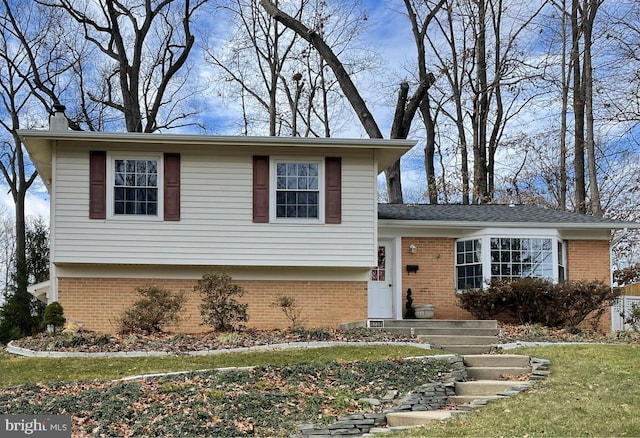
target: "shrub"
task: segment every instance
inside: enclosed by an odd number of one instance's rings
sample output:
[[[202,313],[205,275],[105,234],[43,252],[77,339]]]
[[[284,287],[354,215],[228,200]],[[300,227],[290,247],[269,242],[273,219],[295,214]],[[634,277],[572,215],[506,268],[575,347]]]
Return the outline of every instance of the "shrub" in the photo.
[[[44,313],[43,322],[43,328],[47,328],[49,326],[53,326],[55,332],[57,328],[63,327],[66,321],[64,314],[63,308],[56,300],[46,306]]]
[[[279,307],[290,322],[290,329],[294,330],[298,328],[302,328],[304,324],[304,321],[301,317],[302,309],[298,307],[296,300],[290,296],[277,296],[274,302],[270,303],[272,307]]]
[[[204,302],[199,307],[203,323],[212,327],[217,331],[231,331],[244,328],[243,322],[248,321],[247,310],[248,304],[241,304],[236,301],[235,297],[241,297],[245,294],[242,287],[232,282],[232,278],[227,273],[209,273],[204,275],[197,283],[194,290],[199,292]]]
[[[168,290],[158,286],[146,286],[135,289],[142,297],[131,305],[123,314],[119,320],[119,332],[124,334],[138,332],[149,334],[162,332],[165,326],[179,321],[181,311],[185,301],[185,296],[181,293],[174,294]]]
[[[504,280],[492,280],[486,290],[478,289],[464,292],[459,297],[459,305],[479,319],[501,319],[514,320],[521,324],[540,324],[553,327],[576,327],[590,315],[595,327],[608,306],[619,296],[619,290],[611,288],[600,281],[583,281],[554,284],[548,280],[527,278],[510,281]]]

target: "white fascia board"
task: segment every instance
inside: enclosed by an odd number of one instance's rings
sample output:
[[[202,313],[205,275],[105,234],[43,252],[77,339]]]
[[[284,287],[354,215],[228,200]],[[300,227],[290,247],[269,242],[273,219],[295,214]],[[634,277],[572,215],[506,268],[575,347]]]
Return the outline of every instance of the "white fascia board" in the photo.
[[[227,136],[157,133],[107,132],[84,131],[19,130],[18,134],[22,139],[37,138],[51,140],[65,140],[107,142],[129,142],[136,143],[206,145],[240,145],[266,147],[286,146],[297,147],[301,146],[310,147],[336,147],[378,149],[395,148],[404,149],[414,147],[417,141],[398,139],[368,139],[312,137],[286,137],[264,136]]]

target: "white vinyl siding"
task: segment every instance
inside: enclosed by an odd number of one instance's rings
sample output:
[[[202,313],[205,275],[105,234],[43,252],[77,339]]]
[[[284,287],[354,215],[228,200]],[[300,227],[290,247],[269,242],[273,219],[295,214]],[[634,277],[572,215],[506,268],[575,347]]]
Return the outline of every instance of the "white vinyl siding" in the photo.
[[[329,225],[314,223],[252,223],[252,155],[265,152],[244,148],[216,148],[214,153],[204,148],[154,147],[153,152],[181,152],[181,220],[177,222],[126,220],[90,220],[88,211],[89,151],[93,149],[107,150],[112,153],[134,153],[146,151],[132,147],[100,147],[90,146],[68,148],[61,141],[57,148],[55,163],[56,180],[53,188],[56,205],[54,214],[56,226],[54,263],[175,265],[351,267],[369,267],[373,265],[376,236],[375,154],[370,150],[341,150],[342,164],[342,223]],[[297,153],[301,160],[311,157],[337,155],[335,149],[321,152],[315,147],[310,154]]]

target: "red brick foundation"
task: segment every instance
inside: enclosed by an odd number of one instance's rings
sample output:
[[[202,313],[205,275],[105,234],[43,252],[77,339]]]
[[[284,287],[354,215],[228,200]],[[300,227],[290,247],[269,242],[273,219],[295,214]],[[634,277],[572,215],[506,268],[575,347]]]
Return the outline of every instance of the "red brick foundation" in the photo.
[[[234,281],[245,289],[245,295],[237,301],[248,303],[249,320],[246,326],[267,329],[288,327],[290,323],[279,308],[271,305],[279,295],[294,297],[298,306],[302,311],[301,317],[306,327],[336,327],[341,323],[367,319],[367,282],[325,281]],[[84,329],[98,332],[113,333],[117,331],[117,321],[122,312],[138,298],[135,288],[152,284],[164,287],[174,292],[182,292],[187,299],[182,319],[178,325],[169,328],[171,332],[194,333],[209,331],[210,327],[201,325],[201,319],[198,306],[201,302],[198,293],[192,290],[196,280],[161,280],[106,278],[58,278],[58,300],[63,307],[66,319],[81,321]]]

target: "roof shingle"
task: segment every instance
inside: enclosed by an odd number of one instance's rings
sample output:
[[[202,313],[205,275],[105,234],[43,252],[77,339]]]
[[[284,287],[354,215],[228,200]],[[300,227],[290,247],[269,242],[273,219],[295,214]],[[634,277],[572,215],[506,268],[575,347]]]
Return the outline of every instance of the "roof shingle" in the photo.
[[[640,227],[637,223],[604,218],[564,211],[554,210],[528,205],[514,205],[492,204],[469,205],[449,204],[445,205],[423,204],[378,204],[378,218],[392,220],[445,222],[486,223],[533,223],[542,224],[587,225],[591,224],[600,228],[608,225],[612,228],[635,227]]]

